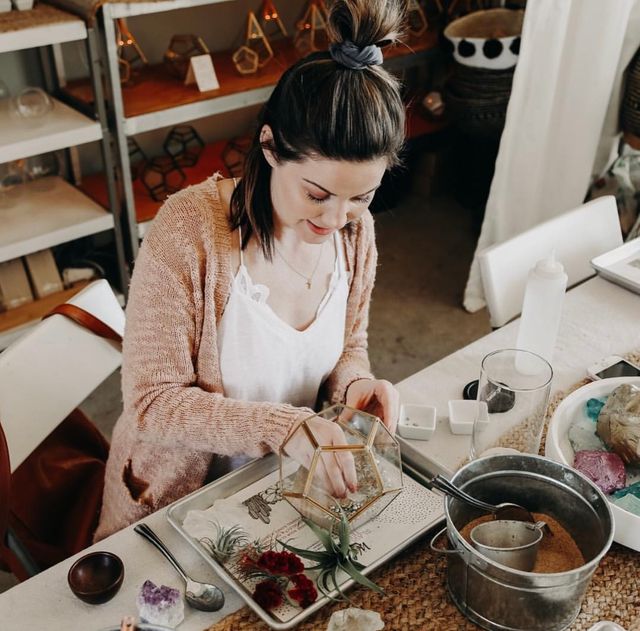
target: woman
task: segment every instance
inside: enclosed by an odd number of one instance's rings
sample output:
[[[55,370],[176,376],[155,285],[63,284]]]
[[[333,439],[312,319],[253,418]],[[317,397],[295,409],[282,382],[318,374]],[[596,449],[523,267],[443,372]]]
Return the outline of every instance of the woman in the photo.
[[[260,115],[256,136],[239,183],[214,177],[168,198],[141,247],[130,290],[123,360],[124,412],[115,427],[107,470],[102,513],[95,539],[99,539],[196,489],[229,465],[222,456],[258,456],[278,450],[295,425],[312,414],[317,400],[343,401],[354,407],[374,409],[394,432],[400,398],[390,383],[372,377],[367,354],[367,320],[377,256],[369,204],[387,168],[397,163],[404,132],[404,110],[396,80],[381,68],[381,46],[397,38],[402,16],[400,0],[335,0],[329,18],[330,51],[311,54],[286,71]],[[338,497],[356,486],[353,462],[344,457],[323,468],[325,485]],[[340,427],[318,418],[313,427],[323,441],[344,442]],[[305,465],[312,455],[305,444],[289,441],[288,453]]]

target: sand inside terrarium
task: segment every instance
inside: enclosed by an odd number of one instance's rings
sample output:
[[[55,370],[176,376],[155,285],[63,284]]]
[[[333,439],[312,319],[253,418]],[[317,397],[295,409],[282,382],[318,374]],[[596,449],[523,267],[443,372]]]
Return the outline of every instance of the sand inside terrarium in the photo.
[[[537,573],[553,573],[573,570],[585,564],[585,560],[580,550],[574,540],[560,523],[550,516],[540,513],[533,513],[536,520],[545,522],[552,532],[552,536],[545,533],[539,545],[536,563],[532,572]],[[466,525],[460,530],[461,536],[471,545],[470,531],[476,526],[494,519],[490,514],[477,518]]]

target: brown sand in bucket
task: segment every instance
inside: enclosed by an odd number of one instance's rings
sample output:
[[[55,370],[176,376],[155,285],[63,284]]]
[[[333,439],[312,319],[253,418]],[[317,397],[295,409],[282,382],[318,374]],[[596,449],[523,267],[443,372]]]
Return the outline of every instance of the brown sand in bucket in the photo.
[[[585,560],[576,543],[566,530],[554,518],[541,513],[533,513],[536,520],[546,522],[554,536],[545,534],[539,545],[536,563],[532,572],[537,573],[553,573],[573,570],[585,564]],[[492,515],[484,515],[466,524],[459,532],[471,546],[470,532],[475,526],[492,520]]]

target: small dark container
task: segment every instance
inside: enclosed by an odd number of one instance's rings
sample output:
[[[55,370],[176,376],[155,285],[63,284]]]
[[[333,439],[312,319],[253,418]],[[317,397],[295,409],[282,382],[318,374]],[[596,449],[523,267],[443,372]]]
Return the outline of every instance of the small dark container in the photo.
[[[79,558],[71,567],[68,573],[68,583],[72,592],[80,599],[90,604],[101,604],[110,600],[119,590],[122,584],[124,576],[124,567],[120,558],[111,552],[101,551],[96,551]]]

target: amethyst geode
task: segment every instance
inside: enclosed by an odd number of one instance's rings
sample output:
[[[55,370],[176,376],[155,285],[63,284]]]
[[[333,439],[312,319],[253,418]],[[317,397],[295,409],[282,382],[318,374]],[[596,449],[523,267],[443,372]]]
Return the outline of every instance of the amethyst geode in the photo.
[[[173,628],[182,622],[184,618],[184,603],[180,590],[163,585],[158,587],[150,580],[146,580],[142,586],[136,600],[140,618],[145,622],[162,625]]]
[[[616,490],[624,487],[626,483],[626,473],[623,461],[616,453],[601,451],[594,451],[586,450],[576,452],[573,466],[596,484],[605,494],[609,494]]]

